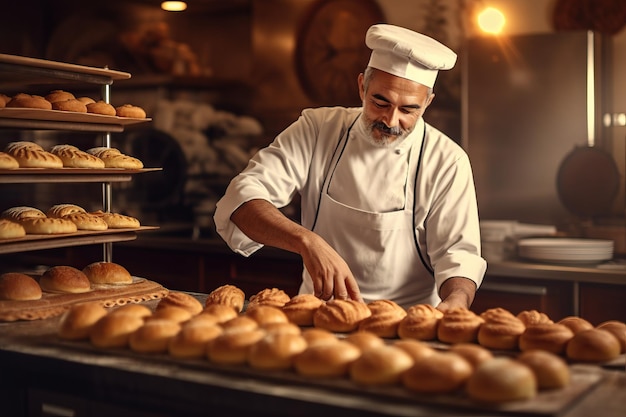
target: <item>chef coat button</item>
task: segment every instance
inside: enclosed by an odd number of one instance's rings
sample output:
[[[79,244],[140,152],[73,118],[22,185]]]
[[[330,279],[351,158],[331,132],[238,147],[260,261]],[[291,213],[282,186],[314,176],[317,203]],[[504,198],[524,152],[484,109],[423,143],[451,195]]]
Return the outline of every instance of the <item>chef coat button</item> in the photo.
[[[401,150],[399,149],[395,149],[395,154],[400,155],[401,154]]]

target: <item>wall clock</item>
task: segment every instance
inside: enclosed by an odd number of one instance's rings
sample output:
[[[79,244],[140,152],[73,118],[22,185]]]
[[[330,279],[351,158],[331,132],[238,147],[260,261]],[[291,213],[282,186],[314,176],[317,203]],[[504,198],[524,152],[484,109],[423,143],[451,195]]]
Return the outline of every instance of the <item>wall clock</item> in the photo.
[[[374,0],[321,0],[314,3],[303,21],[298,34],[296,50],[296,70],[302,86],[310,98],[320,105],[359,105],[360,101],[358,93],[357,80],[358,74],[364,70],[368,62],[371,51],[365,44],[365,35],[371,24],[382,23],[384,19],[382,11]]]

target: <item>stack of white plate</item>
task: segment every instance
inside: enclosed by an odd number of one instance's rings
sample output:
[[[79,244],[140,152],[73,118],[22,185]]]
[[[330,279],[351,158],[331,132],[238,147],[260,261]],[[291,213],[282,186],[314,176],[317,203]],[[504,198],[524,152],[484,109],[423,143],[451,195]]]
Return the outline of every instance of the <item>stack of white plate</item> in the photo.
[[[518,240],[518,256],[528,259],[546,262],[579,263],[588,263],[599,262],[609,260],[613,257],[614,244],[613,240],[593,239],[561,238],[527,238]]]

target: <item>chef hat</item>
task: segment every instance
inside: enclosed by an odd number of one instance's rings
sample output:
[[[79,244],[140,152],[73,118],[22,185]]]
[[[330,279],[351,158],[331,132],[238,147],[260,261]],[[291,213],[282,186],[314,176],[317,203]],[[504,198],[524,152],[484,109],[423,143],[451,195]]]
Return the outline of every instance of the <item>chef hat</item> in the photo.
[[[401,27],[384,24],[379,24],[369,27],[366,36],[366,44],[372,51],[368,66],[372,67],[397,76],[411,80],[432,88],[434,84],[439,70],[447,70],[452,68],[456,62],[457,56],[452,50],[435,40],[427,36]]]

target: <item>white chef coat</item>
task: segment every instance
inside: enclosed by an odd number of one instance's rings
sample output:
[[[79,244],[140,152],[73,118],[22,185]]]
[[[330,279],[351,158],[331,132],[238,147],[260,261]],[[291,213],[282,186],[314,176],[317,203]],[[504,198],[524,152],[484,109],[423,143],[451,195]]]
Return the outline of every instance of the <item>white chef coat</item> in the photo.
[[[361,108],[333,108],[305,109],[299,119],[278,136],[272,143],[254,156],[244,171],[232,180],[224,196],[218,203],[214,218],[218,232],[233,250],[247,257],[263,246],[250,239],[230,221],[230,214],[245,202],[254,199],[264,199],[279,207],[286,206],[297,192],[301,194],[301,224],[310,229],[314,228],[323,195],[332,196],[340,203],[366,212],[411,210],[413,219],[412,256],[417,252],[423,267],[421,271],[405,271],[404,275],[389,281],[390,288],[379,288],[379,294],[367,294],[366,300],[378,298],[397,298],[400,304],[406,306],[422,302],[437,303],[436,296],[398,295],[408,282],[430,280],[435,295],[444,281],[452,277],[465,277],[480,285],[486,269],[486,262],[480,255],[480,240],[477,207],[471,167],[467,156],[460,146],[421,119],[413,133],[395,147],[374,149],[357,135],[363,134],[358,122],[352,130],[351,124],[360,116]],[[304,270],[302,291],[311,292],[308,274]],[[386,168],[390,170],[391,183],[383,181]],[[397,262],[404,263],[406,254],[398,254]],[[324,189],[327,178],[333,178],[328,187]],[[381,195],[389,198],[381,206]],[[368,164],[373,162],[381,165],[382,169]],[[346,260],[351,268],[360,268]],[[373,152],[360,155],[365,149]],[[351,129],[350,140],[346,135]]]

